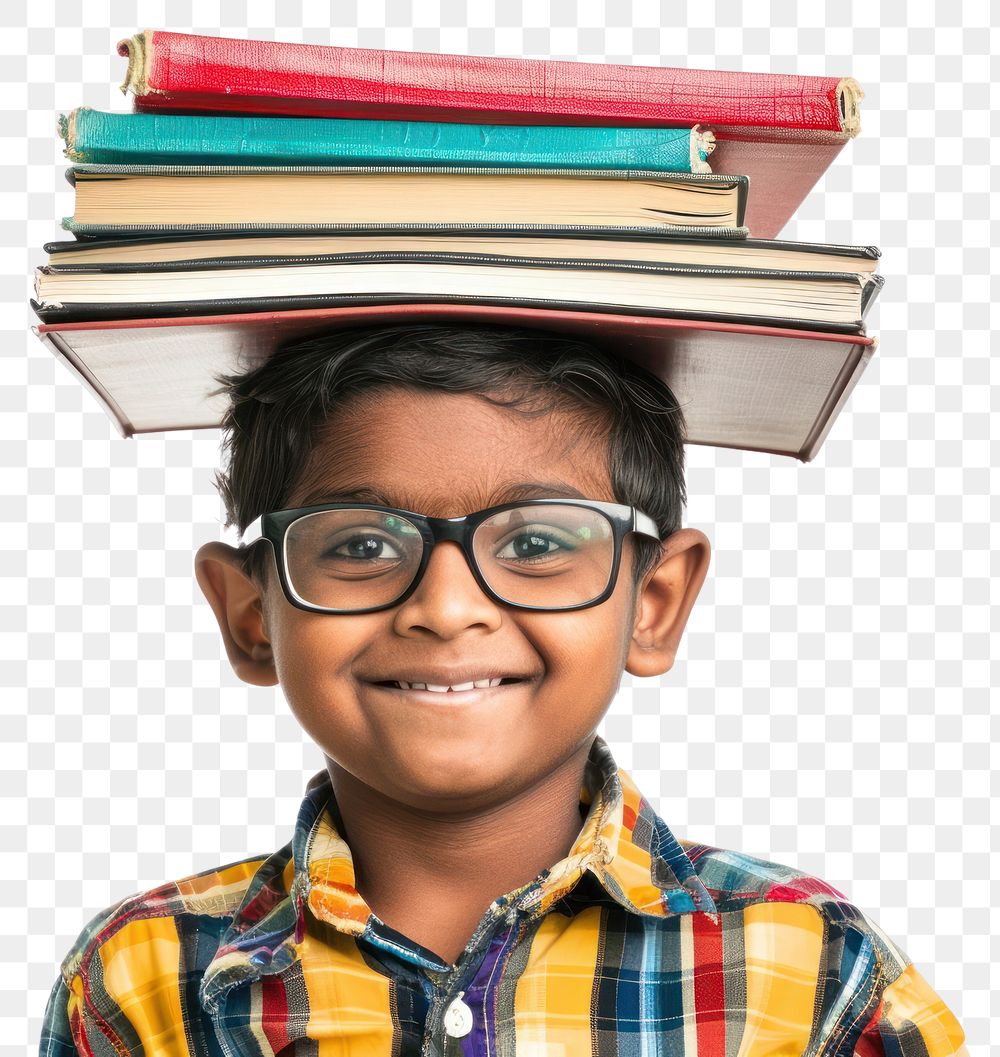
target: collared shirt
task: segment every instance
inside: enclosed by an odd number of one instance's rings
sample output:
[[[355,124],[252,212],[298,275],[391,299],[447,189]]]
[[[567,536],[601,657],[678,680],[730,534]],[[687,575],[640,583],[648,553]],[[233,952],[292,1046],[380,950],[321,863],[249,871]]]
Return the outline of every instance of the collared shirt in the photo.
[[[656,1055],[675,1057],[743,1057],[859,1054],[866,1057],[942,1057],[967,1053],[962,1026],[898,946],[840,892],[820,879],[780,864],[675,837],[598,736],[591,747],[580,796],[583,825],[568,855],[529,883],[494,899],[454,965],[387,925],[372,912],[356,888],[351,851],[337,827],[340,817],[325,769],[309,780],[291,841],[276,851],[183,878],[121,900],[92,918],[67,954],[48,999],[40,1041],[40,1057],[188,1057],[392,1057]]]

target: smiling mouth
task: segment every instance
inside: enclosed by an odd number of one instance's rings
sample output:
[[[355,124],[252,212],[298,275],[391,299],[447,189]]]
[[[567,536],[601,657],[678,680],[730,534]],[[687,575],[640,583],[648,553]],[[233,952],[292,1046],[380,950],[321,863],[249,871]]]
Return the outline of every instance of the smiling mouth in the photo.
[[[371,685],[404,694],[418,694],[428,698],[442,699],[447,698],[454,698],[463,699],[496,692],[505,687],[524,683],[530,680],[515,678],[504,678],[495,683],[488,686],[475,687],[459,690],[448,688],[444,690],[427,690],[425,684],[401,685],[398,681],[389,680],[373,683]]]

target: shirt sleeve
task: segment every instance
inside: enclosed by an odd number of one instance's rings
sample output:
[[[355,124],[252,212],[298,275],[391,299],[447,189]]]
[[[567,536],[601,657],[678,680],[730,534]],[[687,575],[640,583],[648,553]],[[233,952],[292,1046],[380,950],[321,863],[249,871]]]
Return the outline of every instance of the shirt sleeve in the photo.
[[[886,935],[870,917],[865,918],[875,937],[882,961],[882,975],[880,999],[877,1009],[862,1031],[854,1050],[857,1057],[969,1057],[965,1033],[957,1018],[918,970],[899,945]]]
[[[83,982],[80,967],[89,946],[105,923],[126,901],[120,900],[90,918],[71,946],[60,964],[57,978],[51,988],[44,1012],[39,1041],[39,1057],[79,1057],[83,1054],[92,1055],[97,1053],[90,1038],[86,1033],[89,1020],[84,1014]]]
[[[71,995],[61,972],[51,989],[44,1012],[39,1044],[39,1057],[79,1057],[79,1052],[73,1040],[68,1013]]]

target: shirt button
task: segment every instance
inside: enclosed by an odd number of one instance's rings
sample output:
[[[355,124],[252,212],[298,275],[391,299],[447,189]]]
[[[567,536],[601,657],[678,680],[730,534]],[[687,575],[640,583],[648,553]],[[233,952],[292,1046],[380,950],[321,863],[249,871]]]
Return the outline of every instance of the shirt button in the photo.
[[[461,991],[453,1000],[447,1008],[444,1018],[444,1025],[446,1033],[450,1036],[456,1038],[464,1037],[471,1031],[473,1024],[473,1015],[471,1009],[462,999],[465,991]]]

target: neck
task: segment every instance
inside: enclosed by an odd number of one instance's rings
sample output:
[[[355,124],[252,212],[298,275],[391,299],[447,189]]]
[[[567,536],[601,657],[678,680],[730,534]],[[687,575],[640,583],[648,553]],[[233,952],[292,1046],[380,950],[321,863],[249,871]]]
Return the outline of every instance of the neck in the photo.
[[[341,832],[352,853],[356,888],[371,910],[386,924],[451,961],[463,949],[476,925],[494,899],[526,884],[567,855],[582,829],[579,795],[592,739],[539,783],[509,799],[478,810],[445,814],[423,812],[387,797],[363,783],[327,757]]]

